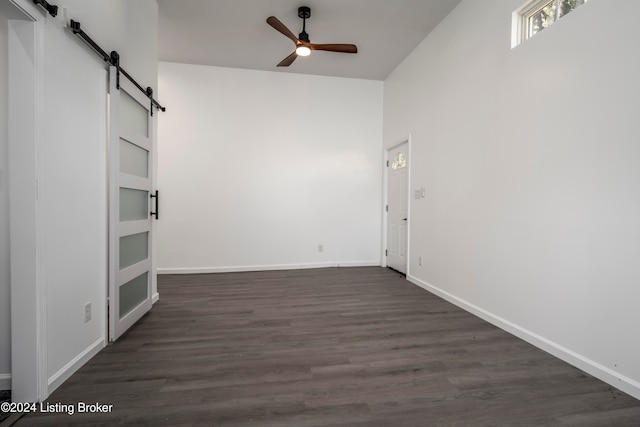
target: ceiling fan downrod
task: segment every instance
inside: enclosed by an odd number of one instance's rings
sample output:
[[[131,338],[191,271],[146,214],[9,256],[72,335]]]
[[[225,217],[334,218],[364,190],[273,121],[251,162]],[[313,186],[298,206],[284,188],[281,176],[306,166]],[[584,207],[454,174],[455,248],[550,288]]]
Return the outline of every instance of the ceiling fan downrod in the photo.
[[[306,6],[301,6],[298,10],[298,15],[302,20],[303,18],[303,28],[301,33],[299,33],[299,37],[298,38],[302,41],[309,43],[310,43],[309,35],[306,32],[306,19],[310,18],[311,14],[311,12],[310,7]]]

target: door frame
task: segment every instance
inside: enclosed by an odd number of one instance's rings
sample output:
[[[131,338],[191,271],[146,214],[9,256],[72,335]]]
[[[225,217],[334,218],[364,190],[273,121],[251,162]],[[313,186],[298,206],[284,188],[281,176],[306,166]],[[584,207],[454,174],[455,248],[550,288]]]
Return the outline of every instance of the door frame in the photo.
[[[410,240],[411,218],[410,212],[411,210],[411,176],[412,160],[411,151],[412,147],[411,138],[411,133],[400,140],[385,146],[383,156],[383,189],[382,212],[382,229],[381,266],[387,268],[387,258],[386,254],[388,239],[388,213],[386,209],[389,199],[389,169],[388,165],[390,161],[389,152],[406,143],[407,147],[408,166],[407,171],[407,208],[409,213],[407,222],[407,226],[406,255],[407,253],[406,277],[410,276]]]
[[[9,22],[9,80],[8,112],[10,125],[8,138],[10,232],[11,274],[11,348],[12,360],[11,374],[12,401],[17,402],[29,402],[42,401],[48,397],[47,355],[46,288],[44,269],[45,217],[44,205],[37,200],[42,197],[43,188],[38,181],[45,164],[43,155],[45,114],[44,102],[45,82],[45,14],[33,2],[26,0],[10,0],[6,6],[24,17],[25,26],[21,32],[33,49],[33,64],[16,72],[12,72],[12,43],[18,42],[17,35]],[[21,114],[15,112],[19,107]],[[20,77],[12,79],[12,75]]]

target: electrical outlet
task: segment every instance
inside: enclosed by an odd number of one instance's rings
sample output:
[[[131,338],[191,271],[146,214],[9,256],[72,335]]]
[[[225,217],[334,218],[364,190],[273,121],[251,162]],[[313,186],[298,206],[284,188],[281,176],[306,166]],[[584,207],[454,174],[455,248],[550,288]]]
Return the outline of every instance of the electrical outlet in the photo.
[[[318,247],[318,252],[322,252],[324,251],[324,247],[323,244],[319,244]]]
[[[91,303],[86,303],[84,307],[84,322],[86,323],[90,321],[91,319],[92,314],[91,313]]]

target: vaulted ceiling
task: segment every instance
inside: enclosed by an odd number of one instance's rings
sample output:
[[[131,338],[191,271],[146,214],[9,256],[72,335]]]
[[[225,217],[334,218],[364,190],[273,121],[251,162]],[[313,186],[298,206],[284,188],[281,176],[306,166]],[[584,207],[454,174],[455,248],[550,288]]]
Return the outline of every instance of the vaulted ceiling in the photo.
[[[159,60],[164,61],[237,68],[380,80],[385,79],[408,55],[444,18],[461,0],[157,0],[159,5]],[[298,6],[311,6],[311,16],[307,21],[306,29],[312,43],[352,43],[357,45],[359,52],[354,55],[350,54],[315,51],[309,57],[299,58],[288,68],[275,66],[293,51],[294,43],[265,22],[269,16],[275,16],[296,35],[302,30],[302,21],[297,14]]]

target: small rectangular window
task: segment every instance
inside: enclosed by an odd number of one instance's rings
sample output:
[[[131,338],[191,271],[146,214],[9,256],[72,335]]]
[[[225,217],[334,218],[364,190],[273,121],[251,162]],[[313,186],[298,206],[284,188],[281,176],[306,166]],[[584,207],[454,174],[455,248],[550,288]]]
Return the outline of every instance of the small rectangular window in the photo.
[[[513,13],[512,48],[546,28],[576,8],[587,2],[587,0],[531,0]]]

